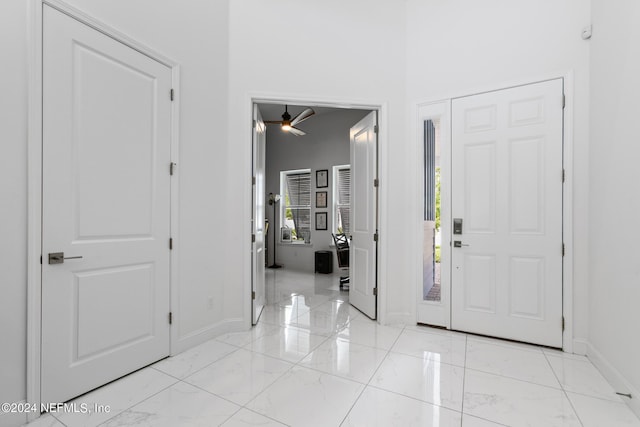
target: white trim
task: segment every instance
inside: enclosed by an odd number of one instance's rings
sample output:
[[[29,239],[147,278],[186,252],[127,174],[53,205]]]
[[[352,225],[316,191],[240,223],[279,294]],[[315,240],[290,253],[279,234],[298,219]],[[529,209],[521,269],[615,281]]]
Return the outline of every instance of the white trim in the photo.
[[[573,340],[573,354],[581,355],[586,356],[588,351],[589,344],[586,340],[577,338]]]
[[[563,259],[563,315],[565,319],[565,329],[563,333],[563,352],[574,353],[574,339],[573,335],[574,325],[574,285],[573,281],[574,255],[573,245],[574,229],[573,209],[574,187],[573,175],[574,167],[574,76],[573,69],[568,71],[551,73],[526,79],[519,79],[489,86],[480,87],[473,90],[461,90],[447,96],[432,97],[426,100],[414,102],[416,110],[421,106],[474,95],[557,79],[563,79],[563,84],[566,104],[564,109],[563,128],[563,165],[566,175],[563,190],[563,240],[565,244],[565,255]]]
[[[33,419],[37,418],[40,415],[31,416],[31,412],[0,412],[0,427],[11,426],[20,426],[28,422]],[[27,401],[23,400],[19,402],[16,402],[18,406],[26,404]],[[13,404],[14,402],[7,402]]]
[[[573,215],[574,181],[573,177],[574,167],[574,84],[573,71],[569,71],[563,77],[563,89],[565,96],[565,105],[563,123],[564,140],[563,138],[563,167],[565,171],[565,181],[563,187],[563,242],[565,246],[565,254],[563,258],[563,315],[565,322],[565,328],[563,332],[563,351],[570,353],[574,353],[574,319],[573,315],[574,309],[574,285],[573,281],[574,257],[573,241],[574,231]]]
[[[634,397],[631,399],[625,397],[621,397],[621,400],[625,402],[636,415],[640,418],[640,391],[630,384],[622,374],[606,359],[604,355],[597,350],[591,343],[587,343],[587,357],[611,385],[616,392],[630,394]]]
[[[170,161],[176,165],[170,184],[170,231],[173,244],[170,256],[170,310],[172,314],[172,327],[170,333],[170,354],[175,355],[185,348],[179,333],[182,320],[180,313],[180,291],[181,285],[179,267],[181,241],[180,236],[180,167],[180,106],[181,102],[180,79],[180,66],[175,63],[172,67],[172,88],[174,92],[174,96],[171,108],[171,138]]]
[[[40,405],[40,390],[41,320],[41,237],[42,231],[41,227],[42,163],[42,5],[41,0],[31,0],[29,4],[29,55],[28,72],[29,76],[28,85],[28,123],[27,148],[28,152],[27,177],[28,183],[27,236],[27,342],[26,365],[26,397],[28,402]],[[30,412],[27,416],[28,422],[38,418],[39,414]]]
[[[179,341],[175,342],[172,342],[172,354],[178,354],[221,335],[228,333],[246,331],[247,329],[243,318],[234,318],[232,319],[226,319],[212,325],[208,325],[204,327],[191,332],[181,337]],[[175,330],[178,330],[175,321],[173,325]]]
[[[328,98],[311,95],[307,96],[251,92],[245,95],[243,116],[249,120],[244,133],[244,139],[242,157],[245,161],[242,185],[246,192],[244,197],[245,203],[243,207],[244,217],[250,224],[252,208],[251,160],[252,156],[251,129],[253,105],[257,103],[299,105],[346,109],[359,109],[377,111],[378,139],[378,177],[380,184],[378,191],[378,230],[381,237],[378,243],[378,293],[377,322],[385,324],[387,317],[386,308],[387,272],[386,255],[388,250],[386,245],[387,227],[386,203],[388,198],[387,190],[388,174],[387,154],[388,150],[388,107],[386,102],[374,102],[363,100]],[[242,231],[243,253],[242,269],[244,288],[244,321],[248,329],[251,325],[251,231],[249,226]],[[403,312],[402,319],[408,319],[407,315]]]
[[[28,14],[29,24],[28,103],[28,133],[27,142],[28,158],[27,261],[27,380],[26,387],[28,403],[40,405],[41,374],[41,290],[42,272],[40,259],[42,252],[42,106],[43,102],[42,69],[43,6],[47,5],[112,38],[162,64],[170,68],[172,73],[172,86],[178,96],[172,101],[171,136],[171,161],[177,163],[179,150],[180,70],[178,63],[107,25],[98,21],[81,11],[59,0],[30,0]],[[170,308],[176,315],[179,308],[179,274],[178,270],[179,246],[179,183],[178,174],[174,174],[170,184],[171,192],[170,221],[171,233],[175,243],[171,253],[170,270]],[[172,327],[170,342],[170,353],[174,354],[185,347],[177,340],[179,328],[180,315],[178,315]],[[39,413],[29,413],[27,417],[30,422],[39,417]]]

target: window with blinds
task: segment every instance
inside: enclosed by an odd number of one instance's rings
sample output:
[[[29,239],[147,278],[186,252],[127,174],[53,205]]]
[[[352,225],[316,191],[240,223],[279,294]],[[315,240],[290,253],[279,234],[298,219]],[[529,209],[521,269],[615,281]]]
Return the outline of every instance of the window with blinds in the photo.
[[[334,224],[333,229],[335,233],[343,233],[348,234],[350,231],[350,203],[351,197],[350,193],[351,189],[351,174],[350,165],[333,166],[333,180]]]
[[[310,235],[311,228],[310,224],[311,212],[311,177],[310,170],[285,171],[281,172],[281,185],[283,197],[281,220],[281,226],[286,227],[291,229],[292,241],[304,241],[306,236]]]

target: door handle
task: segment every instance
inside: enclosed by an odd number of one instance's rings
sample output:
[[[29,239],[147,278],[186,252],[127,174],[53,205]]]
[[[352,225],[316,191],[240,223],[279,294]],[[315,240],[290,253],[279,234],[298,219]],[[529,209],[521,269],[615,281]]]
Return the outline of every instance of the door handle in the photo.
[[[471,246],[468,244],[464,244],[460,241],[454,241],[454,247],[457,248],[466,247]]]
[[[51,264],[60,264],[64,263],[64,260],[71,259],[81,259],[84,257],[82,256],[78,256],[64,257],[64,252],[57,252],[55,253],[49,253],[48,256],[48,263]]]

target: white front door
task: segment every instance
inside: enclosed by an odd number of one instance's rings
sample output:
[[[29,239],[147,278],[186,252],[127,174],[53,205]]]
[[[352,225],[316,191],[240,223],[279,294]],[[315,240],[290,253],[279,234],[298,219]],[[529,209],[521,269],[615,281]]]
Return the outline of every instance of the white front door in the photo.
[[[266,128],[257,105],[254,105],[253,148],[253,205],[252,232],[253,236],[252,255],[252,325],[257,323],[265,303],[265,206],[265,170]]]
[[[562,347],[562,267],[563,81],[559,79],[456,99],[452,103],[452,268],[452,329],[460,330],[555,347]],[[461,234],[456,234],[456,219],[462,220]]]
[[[377,112],[372,112],[350,129],[351,188],[351,224],[349,300],[352,305],[372,319],[376,319],[377,311],[377,189],[374,182],[377,178]]]
[[[41,398],[43,402],[63,402],[169,355],[170,347],[169,311],[170,273],[170,183],[171,69],[53,8],[44,5],[43,70],[43,106],[42,341]]]

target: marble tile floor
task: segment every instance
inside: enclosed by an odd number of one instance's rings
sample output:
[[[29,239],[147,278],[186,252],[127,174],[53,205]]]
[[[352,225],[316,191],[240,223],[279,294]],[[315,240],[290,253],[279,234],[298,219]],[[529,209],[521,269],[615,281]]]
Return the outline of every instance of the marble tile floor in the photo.
[[[83,426],[323,426],[454,426],[474,427],[527,426],[640,427],[640,422],[587,358],[538,347],[417,326],[382,326],[370,320],[348,304],[348,293],[338,289],[338,275],[315,275],[270,269],[267,273],[267,304],[257,326],[249,331],[225,334],[176,356],[166,359],[76,399],[76,403],[110,405],[110,413],[76,414],[66,413],[48,414],[28,425],[40,427]]]

